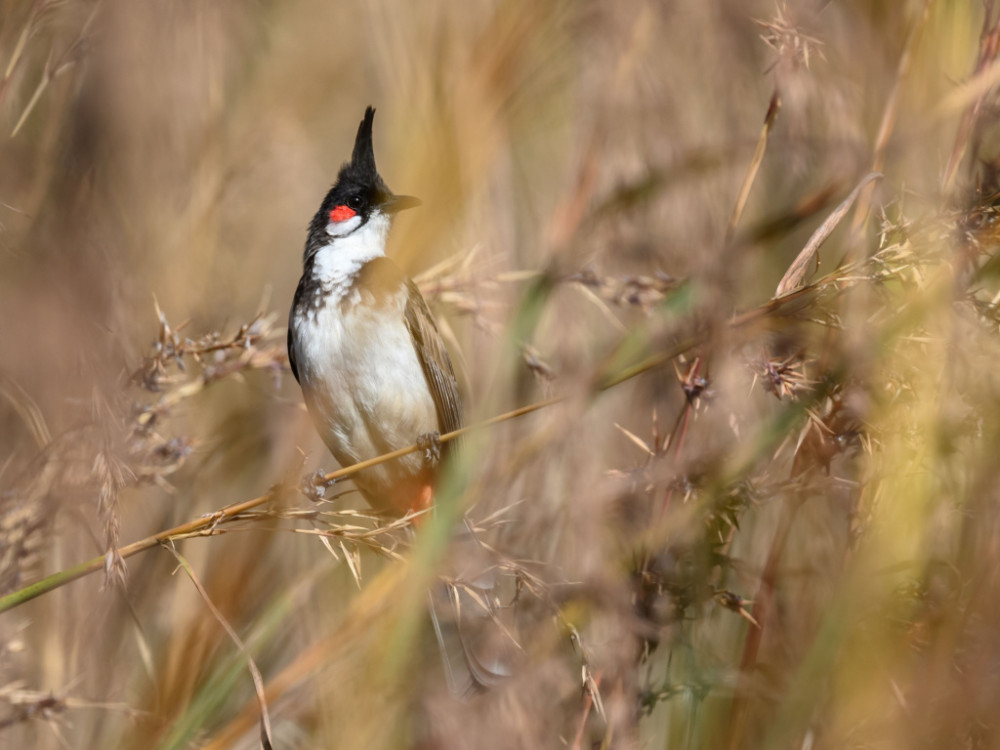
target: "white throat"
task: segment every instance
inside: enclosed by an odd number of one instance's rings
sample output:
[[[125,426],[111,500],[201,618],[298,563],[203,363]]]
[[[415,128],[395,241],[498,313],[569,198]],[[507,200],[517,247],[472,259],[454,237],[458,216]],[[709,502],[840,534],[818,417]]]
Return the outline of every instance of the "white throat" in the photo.
[[[323,246],[314,254],[313,273],[315,278],[332,286],[335,293],[340,286],[346,291],[358,270],[366,263],[374,259],[385,255],[386,242],[390,227],[390,217],[379,211],[375,211],[366,223],[353,229],[343,226],[355,221],[356,217],[343,222],[328,225],[327,232],[332,236],[329,244]],[[347,228],[347,234],[341,233]]]

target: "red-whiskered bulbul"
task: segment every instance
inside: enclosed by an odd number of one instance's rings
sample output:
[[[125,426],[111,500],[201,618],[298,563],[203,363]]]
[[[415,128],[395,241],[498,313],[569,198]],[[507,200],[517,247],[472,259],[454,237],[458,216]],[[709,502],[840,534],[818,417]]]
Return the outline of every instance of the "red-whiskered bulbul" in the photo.
[[[350,162],[344,164],[310,224],[304,252],[304,269],[295,294],[288,326],[288,350],[291,369],[300,384],[314,424],[336,460],[344,467],[419,442],[436,448],[439,435],[461,427],[462,407],[452,364],[432,315],[415,284],[384,253],[393,215],[421,203],[413,197],[393,194],[376,170],[372,137],[374,109],[369,106],[359,127]],[[428,507],[432,500],[435,467],[431,451],[413,454],[360,471],[352,477],[361,494],[374,509],[397,515]]]
[[[345,467],[415,443],[426,443],[436,454],[440,434],[458,429],[462,423],[462,407],[452,364],[437,327],[417,287],[384,253],[393,214],[420,203],[416,198],[393,194],[376,171],[372,139],[373,108],[368,107],[358,130],[350,163],[345,163],[310,224],[304,254],[304,270],[295,294],[288,326],[288,357],[316,428],[340,465]],[[450,594],[439,587],[429,592],[431,616],[450,688],[458,696],[499,683],[509,672],[506,660],[495,655],[496,648],[480,636],[476,619],[488,622],[493,615],[492,572],[476,575],[465,589],[479,591],[475,598],[456,589]],[[396,516],[431,505],[436,466],[423,451],[355,473],[351,478],[371,507]],[[501,632],[493,627],[488,636]]]

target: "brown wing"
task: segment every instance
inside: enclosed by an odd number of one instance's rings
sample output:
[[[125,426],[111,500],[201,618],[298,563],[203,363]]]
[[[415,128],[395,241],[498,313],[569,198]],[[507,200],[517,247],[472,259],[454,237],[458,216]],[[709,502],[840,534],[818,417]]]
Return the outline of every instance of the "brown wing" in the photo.
[[[459,429],[463,422],[461,401],[457,382],[449,355],[429,309],[415,284],[407,278],[406,283],[408,296],[405,311],[405,321],[413,340],[416,352],[436,406],[441,434]]]

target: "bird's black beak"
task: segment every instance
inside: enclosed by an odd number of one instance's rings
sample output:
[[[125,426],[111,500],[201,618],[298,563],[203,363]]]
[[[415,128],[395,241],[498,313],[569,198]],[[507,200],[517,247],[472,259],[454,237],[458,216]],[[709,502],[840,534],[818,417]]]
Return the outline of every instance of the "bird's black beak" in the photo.
[[[392,195],[383,202],[380,207],[385,213],[394,214],[406,209],[416,207],[421,205],[422,201],[415,197],[404,195]]]

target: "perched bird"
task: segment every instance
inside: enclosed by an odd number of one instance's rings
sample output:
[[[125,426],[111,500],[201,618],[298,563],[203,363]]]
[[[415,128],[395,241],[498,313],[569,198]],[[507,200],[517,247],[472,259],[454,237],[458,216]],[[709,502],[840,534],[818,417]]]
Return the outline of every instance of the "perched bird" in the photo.
[[[396,516],[430,507],[437,464],[440,455],[439,435],[460,428],[463,410],[452,364],[437,327],[417,287],[384,253],[393,215],[420,202],[413,197],[393,194],[376,171],[372,138],[373,109],[368,107],[358,130],[351,160],[344,164],[310,224],[304,254],[304,269],[295,294],[288,326],[288,357],[316,428],[340,465],[345,467],[420,442],[428,449],[363,470],[351,476],[360,492],[374,509]],[[476,569],[463,589],[434,587],[429,592],[430,614],[450,690],[460,697],[494,685],[509,675],[504,642],[499,650],[491,643],[501,631],[489,626],[496,606],[492,570]],[[473,538],[461,525],[454,540],[470,549],[467,559],[481,553]]]
[[[344,164],[310,224],[303,257],[304,268],[292,304],[288,328],[288,351],[292,372],[300,384],[314,425],[339,464],[344,467],[419,442],[428,449],[360,471],[352,476],[357,488],[372,508],[395,516],[426,508],[432,503],[434,475],[440,454],[439,435],[461,427],[462,407],[452,364],[436,324],[416,285],[384,253],[393,215],[421,203],[414,197],[393,194],[376,170],[372,137],[374,109],[369,106],[359,127],[350,162]]]

